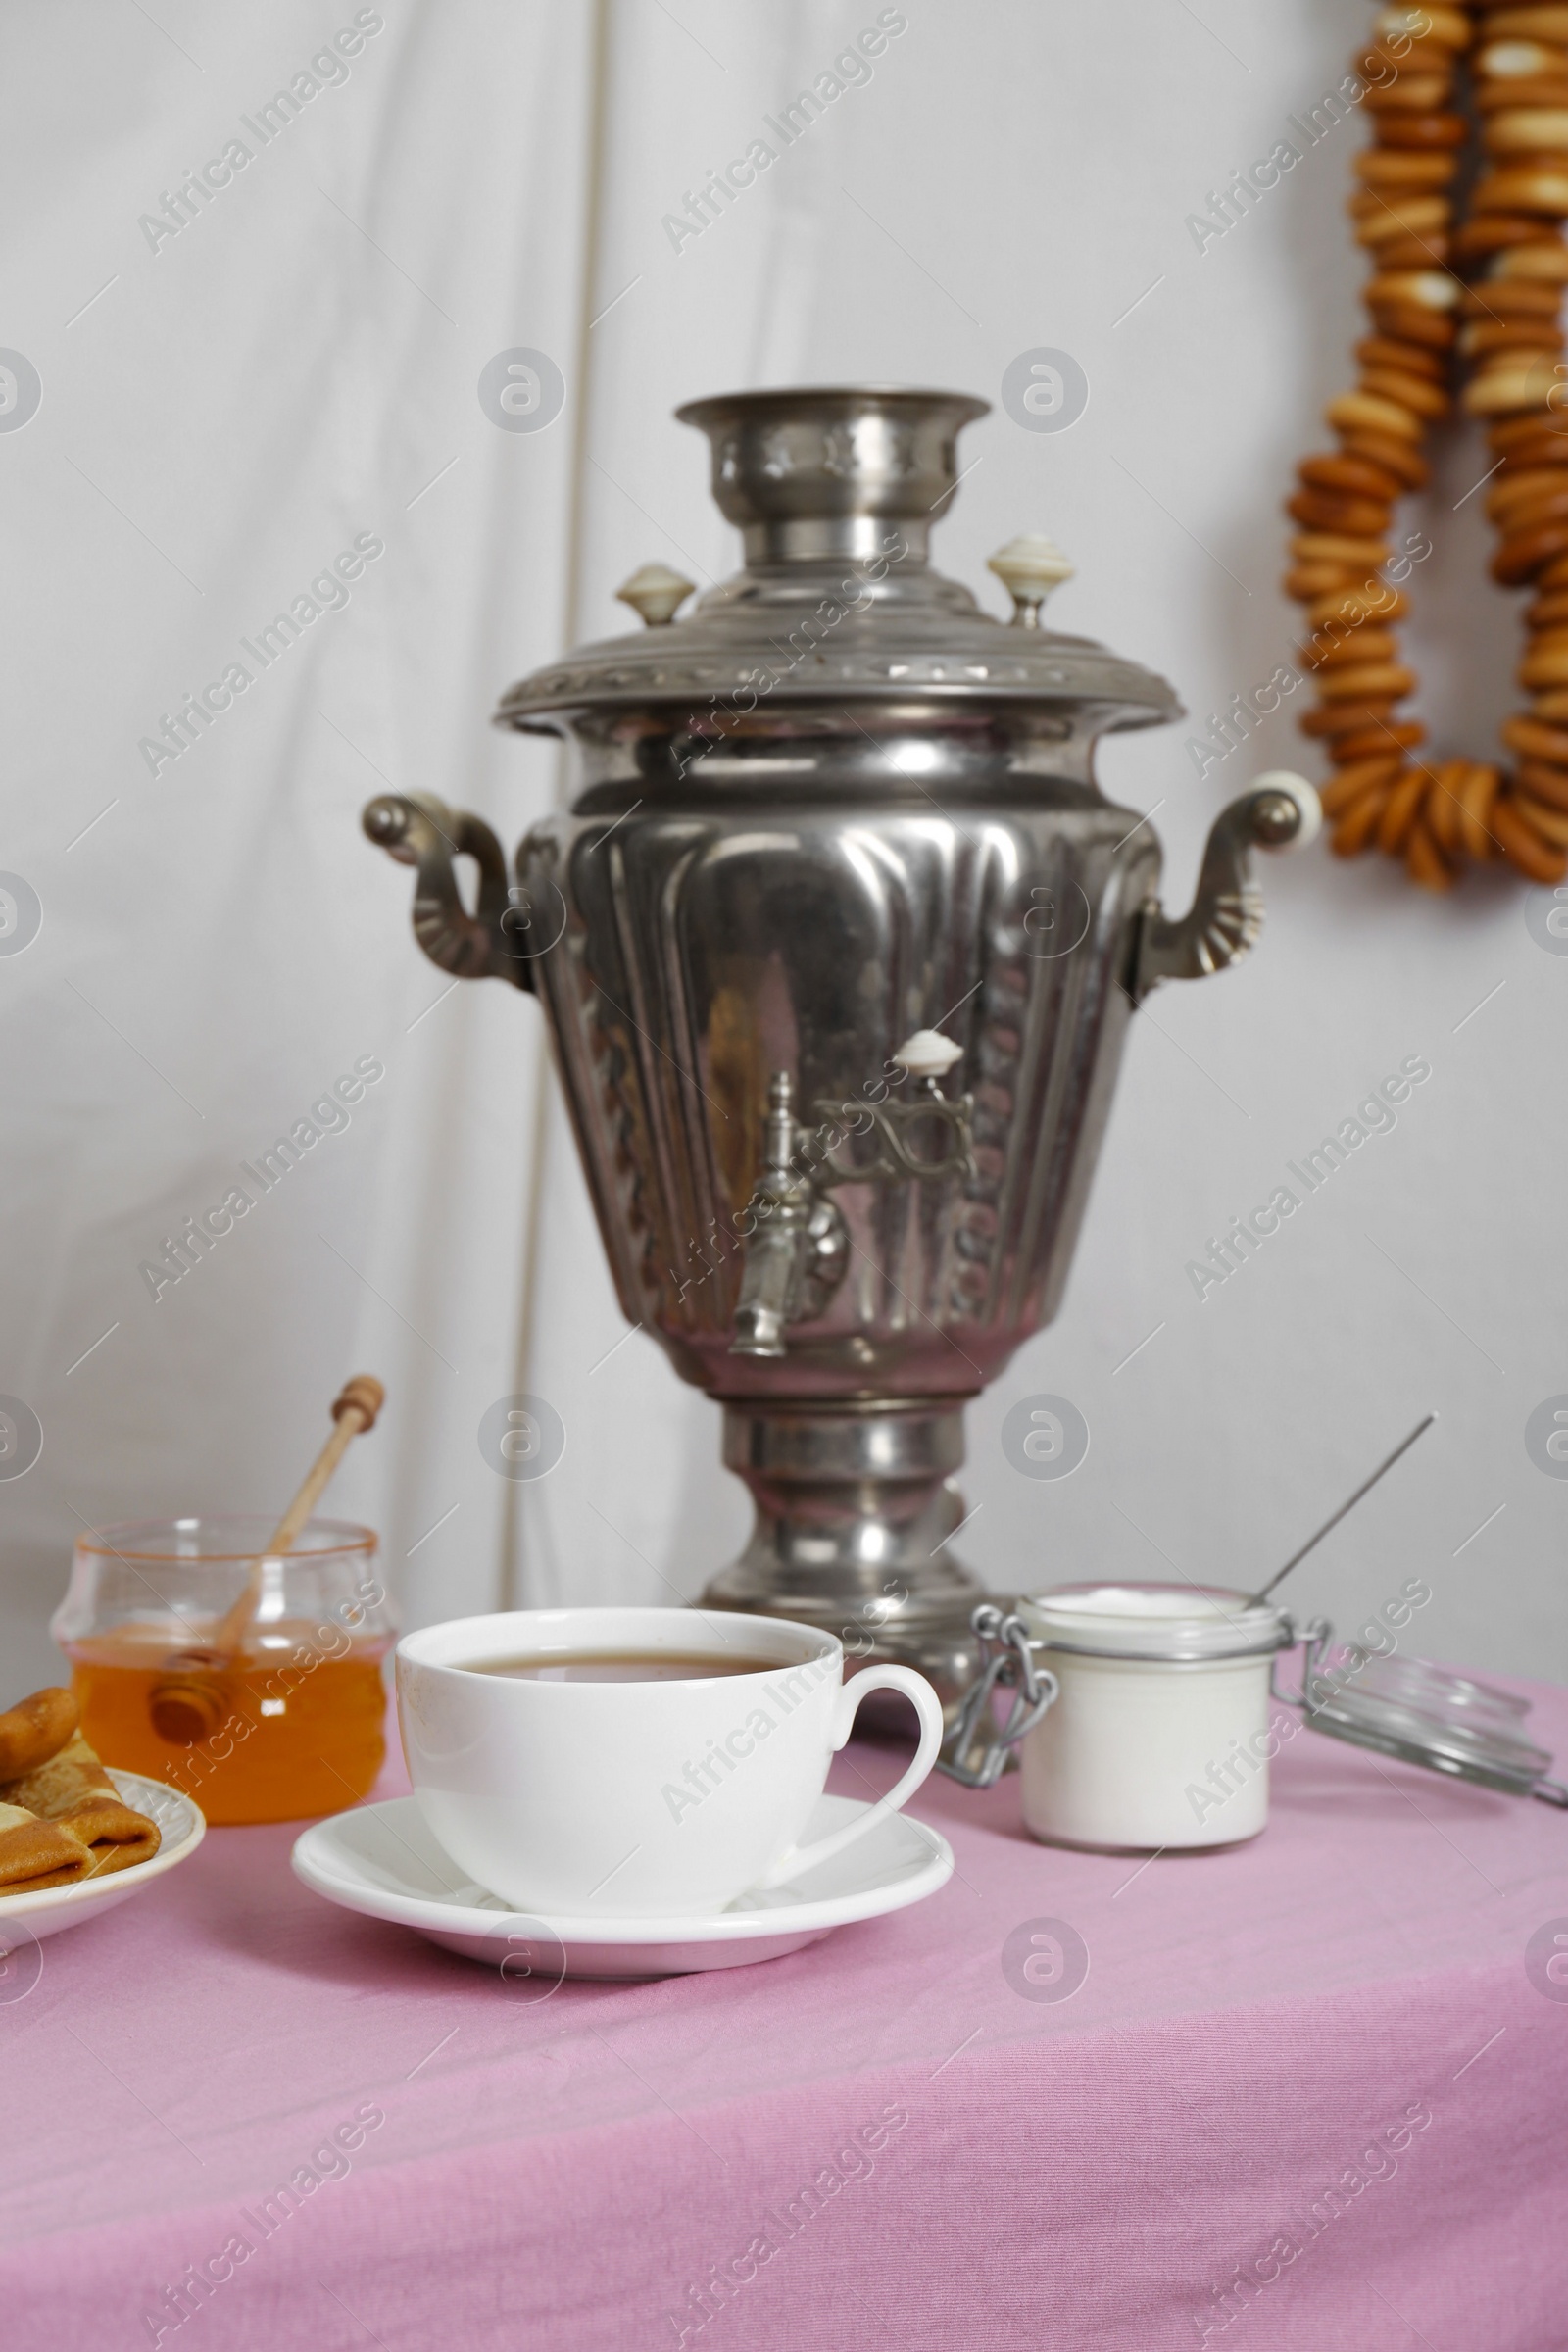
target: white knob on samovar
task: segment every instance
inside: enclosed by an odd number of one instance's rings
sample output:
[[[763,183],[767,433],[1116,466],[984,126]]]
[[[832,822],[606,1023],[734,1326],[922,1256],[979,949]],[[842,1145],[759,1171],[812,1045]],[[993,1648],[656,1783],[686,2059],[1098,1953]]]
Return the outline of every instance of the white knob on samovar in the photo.
[[[1013,601],[1013,625],[1038,628],[1040,609],[1053,590],[1074,574],[1075,567],[1049,537],[1039,534],[1018,536],[987,559],[987,566],[1003,581]]]
[[[1322,806],[1316,789],[1305,779],[1294,771],[1272,770],[1256,776],[1252,788],[1253,794],[1275,794],[1283,801],[1294,804],[1298,813],[1298,822],[1293,831],[1287,820],[1279,822],[1276,835],[1280,845],[1294,851],[1307,846],[1318,837],[1323,825]],[[1265,847],[1276,846],[1265,830],[1258,833],[1259,845]]]
[[[916,1032],[896,1050],[892,1058],[917,1080],[936,1079],[946,1074],[962,1056],[963,1050],[939,1032],[924,1029]]]
[[[670,623],[680,606],[693,591],[694,584],[664,564],[652,563],[639,567],[615,592],[616,598],[632,607],[649,627]]]

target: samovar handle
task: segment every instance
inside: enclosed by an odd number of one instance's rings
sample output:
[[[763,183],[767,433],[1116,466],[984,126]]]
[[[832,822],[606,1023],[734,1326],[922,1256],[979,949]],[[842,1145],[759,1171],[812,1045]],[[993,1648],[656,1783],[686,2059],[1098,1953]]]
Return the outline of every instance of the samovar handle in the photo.
[[[1208,976],[1243,958],[1256,942],[1263,920],[1263,897],[1251,875],[1252,849],[1279,850],[1306,846],[1321,829],[1322,814],[1317,793],[1306,780],[1289,771],[1271,771],[1259,777],[1250,792],[1223,808],[1209,832],[1193,906],[1185,915],[1172,920],[1153,900],[1145,908],[1138,929],[1129,991],[1136,1004],[1162,981]]]
[[[453,810],[431,794],[384,794],[370,801],[361,813],[364,833],[398,862],[416,867],[417,879],[412,913],[414,935],[426,956],[442,969],[463,978],[501,977],[523,989],[532,989],[531,962],[526,944],[527,909],[519,907],[509,890],[504,853],[490,826],[469,812]],[[479,870],[475,910],[470,914],[460,892],[453,859],[471,856]]]

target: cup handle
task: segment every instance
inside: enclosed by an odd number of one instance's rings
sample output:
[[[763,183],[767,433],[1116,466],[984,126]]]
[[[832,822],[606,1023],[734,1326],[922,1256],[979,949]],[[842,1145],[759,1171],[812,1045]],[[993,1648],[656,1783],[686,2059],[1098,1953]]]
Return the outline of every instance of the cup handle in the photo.
[[[929,1680],[912,1669],[890,1663],[867,1668],[854,1675],[837,1695],[832,1745],[836,1753],[847,1743],[859,1702],[875,1690],[897,1690],[912,1700],[920,1722],[919,1741],[911,1763],[896,1785],[859,1819],[841,1830],[807,1846],[796,1846],[754,1883],[760,1891],[777,1886],[817,1863],[841,1851],[902,1807],[933,1771],[945,1733],[944,1709]]]

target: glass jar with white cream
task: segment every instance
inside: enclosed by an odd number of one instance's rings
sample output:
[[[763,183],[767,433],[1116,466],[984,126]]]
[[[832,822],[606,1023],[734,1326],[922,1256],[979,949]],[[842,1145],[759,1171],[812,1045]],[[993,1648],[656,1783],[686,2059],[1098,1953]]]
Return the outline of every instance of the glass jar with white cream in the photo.
[[[1280,1741],[1270,1727],[1270,1662],[1298,1638],[1291,1620],[1271,1605],[1224,1589],[1116,1583],[1067,1586],[1016,1604],[1037,1666],[1054,1677],[1058,1694],[1021,1744],[1024,1826],[1042,1840],[1075,1847],[1136,1851],[1226,1845],[1257,1836],[1267,1821],[1269,1762]]]
[[[1528,1701],[1417,1658],[1393,1658],[1350,1643],[1334,1649],[1332,1630],[1322,1619],[1301,1627],[1274,1604],[1227,1588],[1102,1582],[1065,1586],[1004,1606],[985,1602],[972,1617],[987,1663],[959,1703],[941,1768],[967,1787],[989,1788],[1019,1752],[1024,1826],[1043,1842],[1121,1853],[1214,1848],[1253,1838],[1268,1822],[1270,1762],[1301,1726],[1472,1783],[1568,1808],[1568,1788],[1548,1778],[1552,1758],[1524,1736]],[[1274,1687],[1274,1658],[1303,1642],[1301,1689],[1295,1693]],[[993,1709],[996,1692],[1011,1693],[1007,1720],[999,1725]]]

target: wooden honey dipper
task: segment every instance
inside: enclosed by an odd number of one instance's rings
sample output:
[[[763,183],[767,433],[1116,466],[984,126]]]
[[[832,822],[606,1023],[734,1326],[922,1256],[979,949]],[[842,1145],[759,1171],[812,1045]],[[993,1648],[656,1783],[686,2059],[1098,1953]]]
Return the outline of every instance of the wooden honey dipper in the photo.
[[[384,1386],[371,1375],[358,1375],[347,1382],[330,1408],[335,1426],[265,1548],[253,1559],[245,1588],[217,1627],[211,1644],[186,1649],[168,1659],[166,1677],[150,1691],[149,1710],[155,1730],[170,1742],[188,1746],[215,1733],[230,1710],[220,1679],[233,1663],[262,1598],[264,1563],[290,1551],[354,1438],[373,1426],[385,1397]]]

